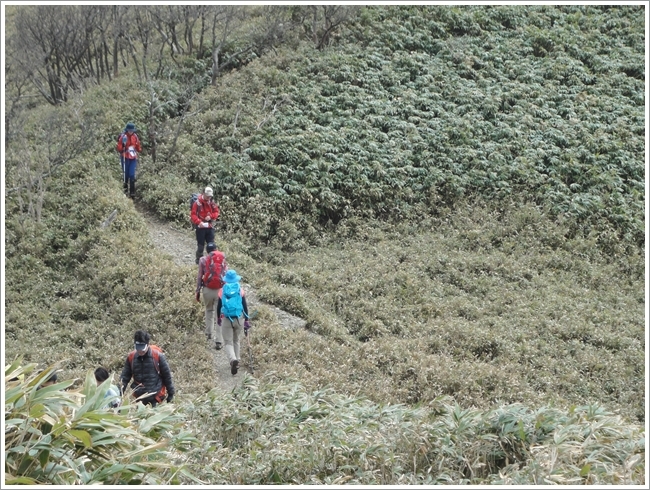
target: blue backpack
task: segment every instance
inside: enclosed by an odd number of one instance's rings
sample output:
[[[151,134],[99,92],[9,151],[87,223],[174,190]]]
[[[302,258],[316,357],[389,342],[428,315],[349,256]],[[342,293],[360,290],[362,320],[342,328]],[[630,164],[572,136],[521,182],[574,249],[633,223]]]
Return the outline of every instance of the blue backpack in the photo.
[[[197,202],[199,195],[198,193],[193,193],[189,201],[190,214],[191,216],[192,209],[195,202]],[[197,227],[192,221],[192,227],[193,229],[197,229]],[[200,202],[199,205],[200,207]]]
[[[226,317],[230,319],[238,318],[242,315],[243,311],[242,297],[241,296],[239,283],[226,283],[222,289],[222,304],[221,313]]]

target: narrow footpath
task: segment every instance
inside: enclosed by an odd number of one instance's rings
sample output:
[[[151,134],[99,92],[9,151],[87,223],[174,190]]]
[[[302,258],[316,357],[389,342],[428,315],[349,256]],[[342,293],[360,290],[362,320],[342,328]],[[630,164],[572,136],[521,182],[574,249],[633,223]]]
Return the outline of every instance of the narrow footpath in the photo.
[[[196,242],[193,231],[188,228],[183,229],[177,225],[162,220],[151,212],[140,202],[134,201],[135,207],[145,218],[152,243],[161,251],[171,256],[175,264],[192,268],[196,277],[196,270],[195,258]],[[229,362],[224,351],[215,349],[213,341],[205,339],[206,348],[213,354],[215,373],[215,385],[226,391],[230,391],[243,381],[248,357],[245,338],[241,345],[241,366],[237,375],[233,376],[230,372]],[[302,319],[273,306],[259,301],[253,288],[249,284],[241,283],[245,290],[250,311],[254,311],[258,306],[263,305],[275,313],[281,326],[294,329],[303,328],[306,322]],[[188,294],[193,295],[196,284],[192,283],[188,288]],[[202,334],[204,330],[204,325],[197,325]],[[255,322],[253,321],[252,335],[255,330]]]

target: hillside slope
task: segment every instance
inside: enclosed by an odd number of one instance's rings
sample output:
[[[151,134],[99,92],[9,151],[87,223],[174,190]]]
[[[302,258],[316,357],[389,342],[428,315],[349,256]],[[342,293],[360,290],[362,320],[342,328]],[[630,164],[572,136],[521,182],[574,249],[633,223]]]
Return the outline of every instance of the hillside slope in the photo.
[[[136,329],[147,329],[169,357],[178,391],[172,412],[196,441],[189,453],[166,455],[192,468],[207,483],[236,484],[296,483],[433,484],[645,483],[646,357],[645,222],[645,10],[639,6],[435,6],[371,6],[358,11],[323,50],[307,39],[286,43],[224,71],[212,87],[206,59],[161,52],[160,78],[148,79],[128,59],[115,79],[86,85],[58,106],[30,100],[8,116],[13,131],[5,149],[4,357],[44,367],[59,361],[60,377],[79,389],[88,373],[101,364],[118,376]],[[189,196],[206,185],[214,187],[222,212],[218,243],[255,295],[259,310],[254,329],[256,377],[224,375],[223,356],[204,344],[203,309],[194,300],[193,238],[187,222]],[[136,203],[123,195],[114,139],[128,120],[136,123],[143,140]],[[45,434],[48,420],[23,414]],[[39,471],[47,455],[28,455]],[[95,450],[71,441],[82,456]],[[188,99],[184,80],[196,82]],[[116,210],[111,226],[101,225]]]

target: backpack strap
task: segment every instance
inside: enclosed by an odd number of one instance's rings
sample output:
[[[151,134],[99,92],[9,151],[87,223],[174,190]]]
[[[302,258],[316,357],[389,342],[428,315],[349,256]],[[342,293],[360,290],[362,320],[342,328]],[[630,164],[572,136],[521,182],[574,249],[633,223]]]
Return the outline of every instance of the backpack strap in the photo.
[[[160,376],[160,369],[159,364],[160,354],[160,350],[157,346],[151,345],[149,347],[151,351],[153,360],[154,362],[154,366],[159,376]],[[166,393],[166,387],[164,383],[159,391],[155,396],[155,400],[160,403],[165,399]],[[136,351],[134,350],[129,353],[128,358],[133,374],[133,362],[135,357]],[[135,378],[134,380],[139,383]]]
[[[151,351],[154,362],[154,366],[159,375],[160,375],[159,361],[159,352],[158,348],[153,349],[151,345],[150,347]],[[135,357],[136,351],[134,350],[129,353],[128,358],[129,364],[130,362],[132,373],[133,371],[133,362]]]
[[[151,351],[154,362],[154,367],[155,367],[158,374],[160,375],[159,361],[160,351],[156,346],[150,346]],[[157,348],[152,348],[155,347]]]
[[[133,370],[133,362],[135,355],[136,351],[134,350],[130,352],[127,359],[131,367],[132,372]]]

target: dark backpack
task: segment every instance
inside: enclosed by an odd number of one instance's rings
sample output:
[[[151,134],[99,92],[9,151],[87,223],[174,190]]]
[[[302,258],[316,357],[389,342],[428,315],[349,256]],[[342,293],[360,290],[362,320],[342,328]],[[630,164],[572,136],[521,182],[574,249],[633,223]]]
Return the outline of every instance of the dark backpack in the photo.
[[[241,294],[241,288],[239,283],[228,283],[223,286],[222,291],[222,304],[221,313],[226,317],[230,319],[239,318],[243,312],[243,306]]]
[[[190,217],[191,215],[194,203],[198,201],[199,194],[197,193],[193,193],[190,199],[189,203],[190,213]],[[196,229],[197,228],[196,223],[195,225],[192,221],[192,225],[193,229]],[[200,203],[197,205],[200,206]]]
[[[203,282],[203,286],[213,289],[220,289],[223,285],[222,277],[225,272],[224,267],[225,255],[220,251],[216,250],[207,254],[205,261],[205,271],[202,280]]]

